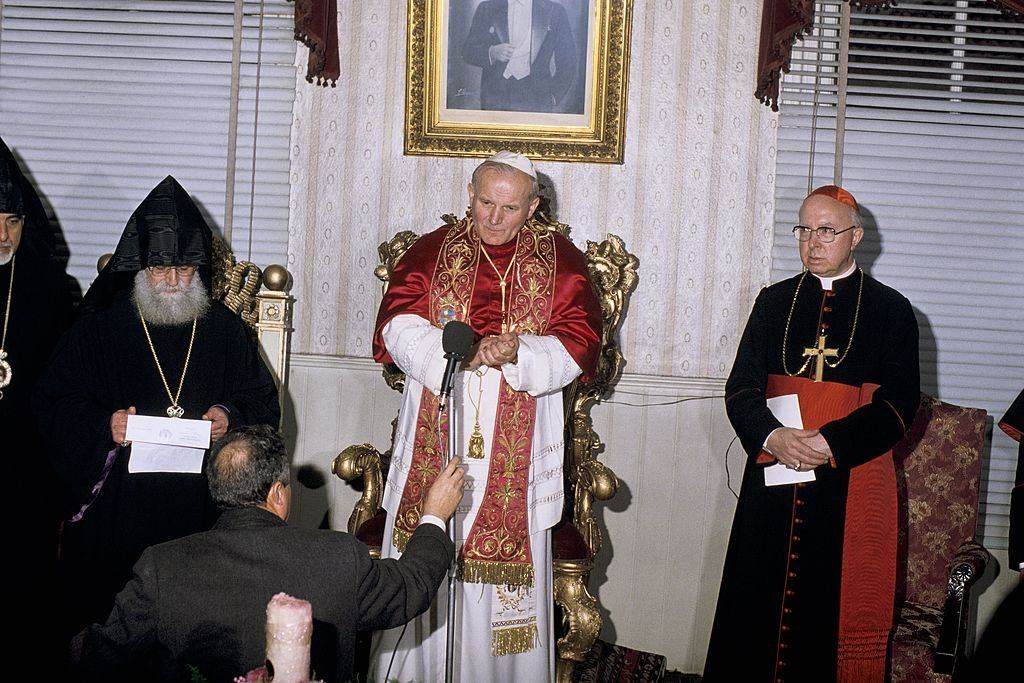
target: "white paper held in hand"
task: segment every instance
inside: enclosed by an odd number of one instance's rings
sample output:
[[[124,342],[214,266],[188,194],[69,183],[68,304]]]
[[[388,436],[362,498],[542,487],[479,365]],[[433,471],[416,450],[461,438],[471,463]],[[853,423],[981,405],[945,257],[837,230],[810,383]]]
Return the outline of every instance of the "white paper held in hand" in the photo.
[[[129,473],[157,472],[201,474],[205,450],[210,446],[212,422],[205,420],[198,420],[138,415],[129,415],[125,439],[133,443],[129,463]]]
[[[767,405],[775,417],[786,427],[798,429],[803,429],[803,425],[798,396],[794,394],[788,394],[767,399]],[[816,478],[814,470],[804,471],[791,470],[779,462],[764,469],[765,486],[775,486],[814,481]]]

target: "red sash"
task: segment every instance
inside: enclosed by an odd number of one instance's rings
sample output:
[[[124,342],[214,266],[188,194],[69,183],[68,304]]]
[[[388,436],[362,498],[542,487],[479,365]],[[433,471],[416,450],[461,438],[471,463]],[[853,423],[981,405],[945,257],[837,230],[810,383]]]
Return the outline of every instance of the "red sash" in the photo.
[[[897,496],[894,466],[890,452],[851,469],[845,518],[840,605],[837,682],[884,681],[888,640],[893,622],[897,536]],[[817,429],[828,422],[845,416],[870,401],[878,385],[866,384],[860,388],[832,382],[814,382],[806,378],[769,375],[766,393],[767,398],[794,393],[798,395],[805,429]],[[762,451],[759,461],[766,457],[775,460]]]

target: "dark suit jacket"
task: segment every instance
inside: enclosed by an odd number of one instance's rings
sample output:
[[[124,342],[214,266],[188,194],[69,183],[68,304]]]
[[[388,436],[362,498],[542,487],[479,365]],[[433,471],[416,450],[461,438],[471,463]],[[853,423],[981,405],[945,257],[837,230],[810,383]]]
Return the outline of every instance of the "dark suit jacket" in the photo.
[[[483,0],[475,11],[469,33],[463,47],[464,62],[482,67],[481,86],[481,110],[559,111],[558,106],[567,93],[575,78],[577,67],[576,49],[566,11],[561,5],[550,0],[534,0],[532,12],[531,73],[523,82],[522,93],[528,96],[529,102],[509,102],[508,81],[502,76],[508,62],[490,63],[489,50],[491,46],[508,42],[508,0]]]
[[[367,547],[345,532],[293,528],[263,508],[227,509],[212,530],[147,548],[134,568],[135,576],[118,596],[106,625],[93,625],[76,636],[71,655],[84,674],[100,680],[189,680],[188,666],[193,666],[212,683],[232,680],[265,662],[265,608],[272,596],[280,591],[312,603],[314,623],[312,666],[317,677],[328,681],[347,681],[352,675],[354,641],[357,631],[392,628],[427,610],[452,559],[453,548],[444,531],[427,523],[417,528],[400,560],[370,560]]]

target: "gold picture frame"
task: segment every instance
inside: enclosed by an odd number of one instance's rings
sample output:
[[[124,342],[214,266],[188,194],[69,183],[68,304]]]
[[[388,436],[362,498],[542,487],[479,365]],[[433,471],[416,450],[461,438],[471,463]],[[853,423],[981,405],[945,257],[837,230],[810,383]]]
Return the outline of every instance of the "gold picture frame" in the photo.
[[[541,160],[622,163],[632,9],[632,0],[535,0],[528,30],[521,25],[516,36],[510,35],[506,0],[408,0],[405,154],[481,158],[504,148]],[[508,49],[513,56],[506,62],[491,49]],[[520,71],[512,72],[513,62]]]

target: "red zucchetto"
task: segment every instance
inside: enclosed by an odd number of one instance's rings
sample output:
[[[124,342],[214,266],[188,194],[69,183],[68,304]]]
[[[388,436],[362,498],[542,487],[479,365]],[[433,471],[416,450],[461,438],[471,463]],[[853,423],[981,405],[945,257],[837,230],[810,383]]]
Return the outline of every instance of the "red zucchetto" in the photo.
[[[852,208],[859,212],[859,207],[853,195],[849,192],[841,187],[834,185],[826,185],[817,188],[811,192],[808,196],[823,195],[840,202]]]

